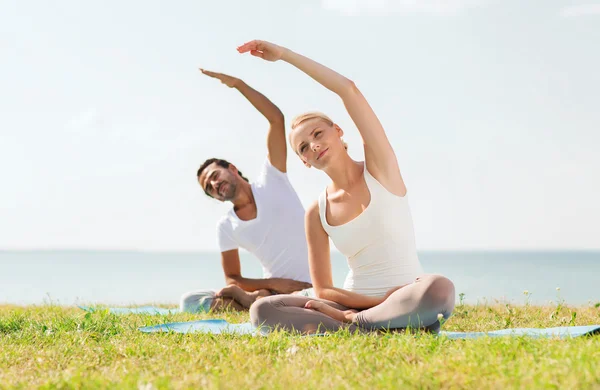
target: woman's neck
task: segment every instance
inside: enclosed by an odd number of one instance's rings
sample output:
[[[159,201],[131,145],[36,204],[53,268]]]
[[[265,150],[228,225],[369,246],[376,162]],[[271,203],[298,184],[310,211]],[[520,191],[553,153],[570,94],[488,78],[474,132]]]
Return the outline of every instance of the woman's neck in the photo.
[[[363,173],[363,167],[364,163],[355,161],[350,158],[347,154],[343,159],[338,160],[338,164],[333,164],[325,170],[326,174],[331,178],[332,182],[330,186],[332,190],[345,190],[353,187],[357,181],[361,180]]]

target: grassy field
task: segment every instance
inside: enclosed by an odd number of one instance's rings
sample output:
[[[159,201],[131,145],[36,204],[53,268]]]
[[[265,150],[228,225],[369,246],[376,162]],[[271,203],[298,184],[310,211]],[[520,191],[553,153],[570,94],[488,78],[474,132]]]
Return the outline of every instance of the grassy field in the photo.
[[[352,335],[341,332],[327,337],[304,337],[278,333],[263,337],[193,334],[145,334],[137,331],[137,327],[165,322],[194,320],[209,317],[180,314],[167,317],[141,315],[115,316],[103,311],[88,314],[76,308],[47,305],[26,307],[0,306],[0,388],[131,388],[135,389],[190,388],[248,389],[343,388],[539,388],[600,388],[600,336],[570,339],[486,338],[471,340],[454,340],[423,334],[410,335],[404,334]],[[454,331],[481,331],[512,327],[543,327],[600,324],[600,306],[591,304],[584,307],[512,305],[500,304],[471,306],[459,304],[452,318],[442,328]],[[248,314],[225,313],[211,316],[235,322],[247,322]]]

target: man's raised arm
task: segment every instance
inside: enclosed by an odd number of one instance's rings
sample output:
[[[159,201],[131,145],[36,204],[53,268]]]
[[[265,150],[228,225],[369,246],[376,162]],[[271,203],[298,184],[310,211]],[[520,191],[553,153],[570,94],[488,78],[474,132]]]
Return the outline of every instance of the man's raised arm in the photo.
[[[287,169],[286,165],[287,157],[287,150],[285,132],[285,123],[284,116],[280,109],[262,94],[248,85],[242,80],[225,74],[213,72],[202,69],[200,69],[203,74],[217,79],[229,87],[237,89],[269,122],[269,129],[267,137],[268,158],[271,164],[280,171],[285,173]]]

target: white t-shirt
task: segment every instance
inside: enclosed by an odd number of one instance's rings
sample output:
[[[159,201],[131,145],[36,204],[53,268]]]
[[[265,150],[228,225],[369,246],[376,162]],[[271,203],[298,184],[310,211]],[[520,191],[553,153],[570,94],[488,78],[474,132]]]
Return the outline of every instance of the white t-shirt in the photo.
[[[247,221],[240,220],[232,208],[217,224],[218,243],[221,253],[242,247],[258,258],[262,265],[264,278],[276,277],[293,279],[299,281],[310,282],[310,277],[308,265],[308,254],[304,228],[304,209],[286,174],[273,167],[267,158],[257,180],[251,183],[251,189],[257,206],[257,215],[255,219]]]

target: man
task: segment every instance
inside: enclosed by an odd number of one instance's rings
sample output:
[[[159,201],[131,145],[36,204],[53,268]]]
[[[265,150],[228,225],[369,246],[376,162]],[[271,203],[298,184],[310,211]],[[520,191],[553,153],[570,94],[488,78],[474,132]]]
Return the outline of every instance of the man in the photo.
[[[269,122],[267,141],[268,154],[258,179],[250,183],[234,165],[225,160],[212,158],[205,161],[197,172],[198,181],[207,195],[223,202],[231,202],[234,206],[217,224],[218,243],[221,253],[221,260],[227,286],[220,291],[200,290],[187,293],[182,296],[180,304],[182,311],[193,312],[213,310],[227,307],[239,310],[247,309],[259,297],[273,294],[298,292],[305,295],[310,294],[310,282],[304,226],[304,209],[286,174],[286,164],[287,152],[284,117],[281,111],[263,95],[239,79],[230,76],[201,69],[201,73],[219,80],[228,87],[237,89]],[[263,279],[250,279],[241,275],[239,247],[249,251],[261,262],[263,269]]]

